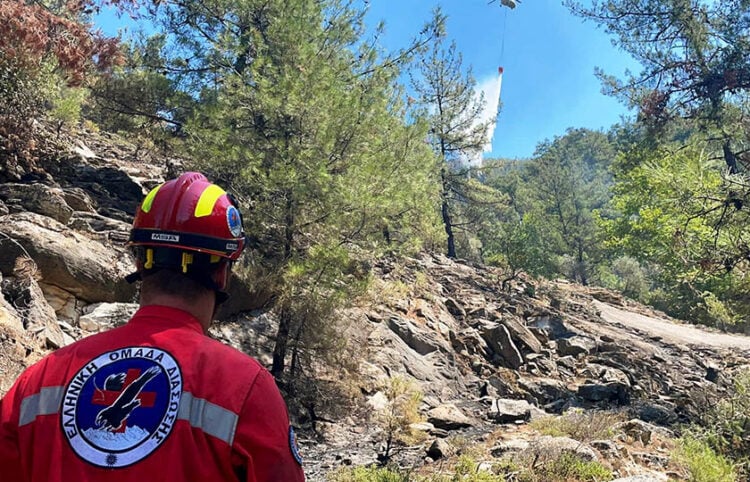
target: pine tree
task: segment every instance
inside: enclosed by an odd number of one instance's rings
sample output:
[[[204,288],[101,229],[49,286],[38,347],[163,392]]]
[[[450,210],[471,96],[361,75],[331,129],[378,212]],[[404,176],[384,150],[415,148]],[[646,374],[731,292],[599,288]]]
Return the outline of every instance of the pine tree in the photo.
[[[469,163],[481,155],[486,139],[490,121],[482,121],[485,100],[476,96],[476,82],[470,70],[465,72],[462,65],[462,55],[457,52],[455,42],[445,46],[446,38],[443,32],[419,59],[417,72],[412,75],[412,86],[430,126],[429,141],[440,162],[440,177],[441,193],[440,212],[447,239],[447,255],[453,258],[457,257],[456,244],[456,231],[472,224],[461,218],[461,210],[467,206],[478,204],[469,179]],[[435,13],[435,22],[442,21],[442,15],[438,9]]]

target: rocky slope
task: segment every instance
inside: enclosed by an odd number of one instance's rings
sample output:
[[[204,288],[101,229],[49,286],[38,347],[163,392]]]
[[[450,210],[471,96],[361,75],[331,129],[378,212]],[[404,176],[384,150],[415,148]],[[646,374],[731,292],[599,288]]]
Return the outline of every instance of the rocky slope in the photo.
[[[749,338],[711,333],[677,323],[608,291],[555,282],[522,279],[503,292],[496,270],[426,254],[403,260],[384,259],[375,265],[372,294],[341,314],[350,328],[346,335],[362,356],[357,371],[346,383],[354,396],[339,404],[321,404],[314,420],[303,410],[295,411],[302,429],[301,444],[309,480],[325,480],[326,474],[340,466],[372,464],[383,458],[388,431],[383,429],[383,415],[392,405],[387,389],[390,380],[399,377],[422,394],[415,409],[422,420],[401,432],[391,457],[394,463],[420,471],[439,472],[459,455],[469,453],[487,469],[503,458],[543,460],[563,452],[573,452],[584,459],[599,461],[625,480],[679,480],[687,474],[671,457],[672,438],[680,423],[696,420],[707,401],[724,392],[732,374],[750,362]],[[124,321],[136,308],[134,288],[122,280],[132,267],[124,246],[134,208],[142,196],[180,163],[142,158],[137,147],[88,131],[85,142],[68,138],[60,151],[43,162],[33,182],[0,183],[0,265],[2,293],[0,300],[0,394],[5,392],[21,370],[49,351]],[[234,304],[227,306],[213,335],[267,362],[275,324],[272,312],[249,311],[257,306],[238,283]],[[548,436],[549,415],[585,428],[578,438]]]

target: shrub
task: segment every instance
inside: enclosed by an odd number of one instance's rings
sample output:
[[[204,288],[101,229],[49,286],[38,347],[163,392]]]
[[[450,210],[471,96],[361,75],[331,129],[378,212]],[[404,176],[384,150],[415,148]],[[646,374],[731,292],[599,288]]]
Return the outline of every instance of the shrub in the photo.
[[[680,439],[678,447],[675,452],[675,457],[677,461],[685,465],[690,474],[689,482],[734,482],[736,478],[735,470],[733,464],[723,456],[718,454],[704,441],[689,435]]]
[[[342,468],[337,470],[332,473],[328,474],[327,478],[329,482],[408,482],[411,480],[409,474],[403,474],[388,468],[366,467],[356,467],[354,468]]]
[[[725,457],[743,467],[748,467],[750,459],[750,370],[744,370],[734,376],[732,389],[722,398],[717,400],[714,395],[709,393],[700,403],[700,413],[699,427],[693,427],[691,437],[703,441],[720,456]]]
[[[612,427],[618,423],[624,421],[623,415],[619,412],[571,410],[558,417],[545,417],[531,421],[530,426],[543,434],[553,436],[567,436],[580,441],[588,441],[612,437]]]
[[[598,482],[613,480],[613,475],[611,471],[598,462],[594,461],[585,461],[571,453],[563,453],[561,456],[534,470],[534,481],[555,482],[565,482],[573,480],[583,482]]]
[[[398,444],[410,444],[419,442],[423,433],[411,429],[410,425],[424,420],[418,411],[422,400],[422,393],[414,385],[412,381],[398,375],[389,379],[384,391],[387,401],[387,405],[376,413],[376,420],[383,430],[385,437],[385,450],[383,457],[386,461],[391,457],[393,449]]]

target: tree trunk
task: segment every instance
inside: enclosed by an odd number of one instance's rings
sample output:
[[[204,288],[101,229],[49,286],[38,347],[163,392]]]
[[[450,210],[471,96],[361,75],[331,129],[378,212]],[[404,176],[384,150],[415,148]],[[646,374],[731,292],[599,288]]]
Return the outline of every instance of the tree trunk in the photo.
[[[730,174],[737,174],[738,171],[737,166],[737,162],[735,154],[731,151],[730,139],[725,139],[723,146],[723,153],[726,165],[728,166]]]
[[[271,372],[275,379],[279,380],[283,373],[285,368],[285,360],[289,336],[291,329],[291,315],[288,309],[284,308],[283,307],[279,315],[279,325],[275,339],[275,342],[273,354],[273,360]]]
[[[456,258],[455,243],[455,239],[453,231],[451,218],[449,210],[448,197],[448,181],[446,175],[445,168],[441,169],[442,189],[442,204],[441,208],[442,218],[447,238],[447,256],[450,258]]]

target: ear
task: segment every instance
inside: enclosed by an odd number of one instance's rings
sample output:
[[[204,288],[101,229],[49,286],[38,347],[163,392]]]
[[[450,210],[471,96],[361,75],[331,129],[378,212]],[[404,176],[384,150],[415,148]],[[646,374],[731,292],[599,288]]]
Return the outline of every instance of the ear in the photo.
[[[231,264],[228,262],[223,262],[220,267],[215,270],[213,274],[212,279],[216,284],[221,291],[225,291],[227,288],[229,283],[229,279],[231,275]]]

